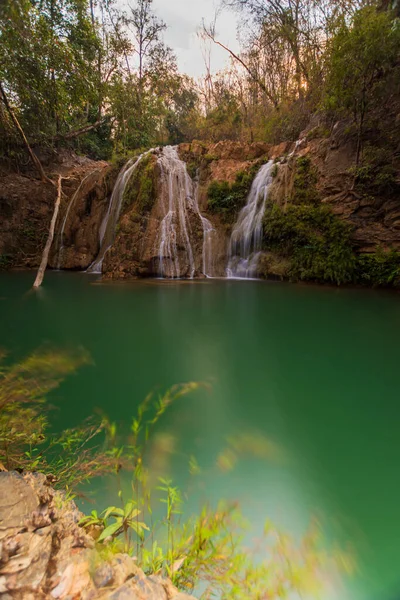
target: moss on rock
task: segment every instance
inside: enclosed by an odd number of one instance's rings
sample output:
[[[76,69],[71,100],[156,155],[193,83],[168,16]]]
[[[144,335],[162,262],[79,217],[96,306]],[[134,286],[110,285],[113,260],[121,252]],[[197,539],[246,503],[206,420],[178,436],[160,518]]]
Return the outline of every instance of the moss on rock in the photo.
[[[286,211],[276,205],[270,205],[266,209],[264,217],[264,247],[291,261],[290,274],[292,279],[311,280],[326,282],[334,282],[338,284],[352,281],[356,262],[356,257],[351,239],[351,226],[335,216],[327,206],[289,205]]]
[[[207,190],[208,200],[208,208],[211,213],[220,214],[225,223],[233,223],[236,219],[238,213],[245,203],[253,181],[256,174],[263,162],[258,160],[248,171],[241,171],[237,173],[235,182],[231,184],[226,181],[219,181],[215,180],[211,182]]]
[[[307,156],[297,158],[296,163],[296,170],[293,182],[293,188],[290,200],[293,204],[301,204],[316,205],[321,201],[316,186],[318,179],[317,170],[312,164],[310,158]]]
[[[123,200],[123,209],[125,210],[129,207],[135,205],[136,212],[142,215],[152,209],[156,200],[156,182],[155,167],[156,159],[153,154],[150,154],[141,160],[140,164],[131,177],[125,190]]]

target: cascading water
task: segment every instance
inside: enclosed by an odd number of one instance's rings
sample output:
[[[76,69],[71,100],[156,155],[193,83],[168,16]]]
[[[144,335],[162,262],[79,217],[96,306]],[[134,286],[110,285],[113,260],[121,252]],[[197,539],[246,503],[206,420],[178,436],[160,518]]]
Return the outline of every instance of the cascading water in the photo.
[[[211,222],[201,214],[198,201],[199,195],[199,171],[197,171],[195,181],[195,191],[194,195],[195,201],[195,209],[200,219],[202,225],[203,233],[202,265],[202,271],[206,278],[212,278],[214,273],[213,258],[213,243],[216,232]]]
[[[240,213],[231,235],[228,257],[228,263],[226,274],[228,278],[253,278],[256,274],[262,243],[262,221],[265,210],[266,202],[271,185],[273,181],[272,172],[274,162],[271,160],[260,168],[254,180],[249,193],[246,204]]]
[[[74,193],[68,205],[62,224],[58,237],[58,245],[57,262],[56,267],[59,271],[61,269],[63,256],[64,252],[64,232],[68,217],[72,207],[82,188],[89,178],[96,176],[101,172],[101,170],[97,170],[91,172],[83,178],[78,187]]]
[[[100,249],[97,257],[93,263],[88,267],[87,272],[92,273],[101,273],[103,261],[106,253],[114,241],[116,228],[121,210],[124,193],[130,178],[139,165],[142,159],[155,150],[151,149],[150,150],[133,159],[128,161],[119,174],[113,190],[107,212],[101,225],[99,233]]]
[[[201,215],[200,216],[203,227],[203,250],[202,254],[203,264],[203,274],[208,278],[212,278],[214,270],[213,269],[213,239],[216,233],[216,231],[213,227],[210,221]]]
[[[212,276],[212,236],[214,231],[210,222],[201,215],[198,203],[198,184],[193,182],[187,171],[186,163],[179,158],[177,147],[167,146],[163,150],[158,160],[161,173],[161,197],[163,209],[165,215],[161,223],[158,245],[158,272],[161,277],[178,278],[185,276],[193,279],[196,269],[194,255],[190,237],[190,213],[195,214],[200,221],[203,231],[202,269],[205,276]]]

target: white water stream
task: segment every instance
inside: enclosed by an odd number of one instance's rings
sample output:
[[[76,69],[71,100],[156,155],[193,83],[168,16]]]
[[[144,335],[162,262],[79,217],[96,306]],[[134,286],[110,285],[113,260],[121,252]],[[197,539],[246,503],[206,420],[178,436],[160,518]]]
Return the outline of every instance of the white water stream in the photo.
[[[227,278],[253,278],[256,276],[259,257],[262,246],[262,221],[265,210],[266,202],[273,179],[272,174],[274,162],[271,160],[260,168],[252,184],[247,200],[246,204],[240,213],[231,235],[228,254],[228,265],[226,271]]]
[[[130,159],[123,167],[119,174],[113,190],[107,212],[104,218],[99,231],[100,250],[96,258],[88,268],[86,272],[95,273],[101,273],[103,261],[106,253],[112,245],[115,238],[116,228],[122,206],[124,193],[130,178],[139,165],[142,159],[155,150],[151,149],[150,150],[133,159]]]
[[[186,163],[179,158],[177,147],[167,146],[163,150],[158,159],[161,173],[161,200],[165,215],[161,223],[158,241],[158,272],[161,277],[178,278],[186,276],[193,279],[196,270],[194,254],[191,239],[191,233],[190,213],[194,213],[201,223],[203,234],[202,266],[203,274],[208,277],[212,277],[212,239],[215,231],[210,221],[201,215],[198,203],[198,182],[193,182],[187,171]]]

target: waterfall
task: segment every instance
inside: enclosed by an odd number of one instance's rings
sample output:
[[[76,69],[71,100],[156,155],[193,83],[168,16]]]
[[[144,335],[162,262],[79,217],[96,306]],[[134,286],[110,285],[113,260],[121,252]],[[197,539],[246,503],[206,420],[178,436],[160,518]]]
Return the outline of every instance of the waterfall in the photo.
[[[195,209],[200,219],[203,231],[202,265],[202,272],[206,278],[212,278],[214,270],[213,265],[213,241],[216,231],[210,221],[201,214],[198,201],[199,193],[199,169],[196,174],[195,183],[195,192],[194,196],[195,200]]]
[[[194,183],[187,171],[186,163],[179,158],[177,147],[167,146],[163,150],[158,159],[161,175],[161,199],[164,215],[161,224],[158,242],[158,272],[161,277],[179,278],[186,276],[193,278],[196,270],[193,250],[190,235],[191,230],[190,217],[193,213],[200,221],[203,232],[202,267],[204,275],[212,277],[212,238],[214,231],[210,222],[201,215],[198,203],[198,182]]]
[[[256,274],[262,243],[262,221],[265,210],[266,202],[271,185],[273,181],[272,172],[274,162],[271,160],[260,168],[252,184],[247,200],[246,204],[240,213],[231,235],[228,257],[228,264],[226,272],[228,278],[253,278]]]
[[[203,270],[203,274],[208,278],[213,278],[213,239],[216,232],[212,225],[210,221],[201,215],[200,216],[203,228],[203,250],[202,254]]]
[[[64,247],[63,238],[64,240],[64,232],[68,217],[71,209],[78,195],[84,184],[92,175],[97,174],[101,172],[100,170],[96,170],[91,172],[82,179],[78,187],[74,193],[68,205],[62,224],[58,237],[58,245],[57,262],[56,267],[59,271],[61,269]]]
[[[107,212],[100,227],[99,234],[100,250],[94,262],[88,267],[87,272],[94,273],[101,273],[103,261],[106,253],[114,241],[116,229],[122,205],[123,198],[125,190],[130,178],[144,157],[155,150],[151,149],[135,158],[129,160],[120,172],[116,181],[110,200]]]

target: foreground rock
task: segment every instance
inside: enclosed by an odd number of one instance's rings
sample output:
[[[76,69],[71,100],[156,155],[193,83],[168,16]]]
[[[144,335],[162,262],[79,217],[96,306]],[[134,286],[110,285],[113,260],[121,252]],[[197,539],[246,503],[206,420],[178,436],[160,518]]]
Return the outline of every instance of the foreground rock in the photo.
[[[66,499],[63,493],[54,490],[43,474],[27,474],[22,476],[15,472],[0,472],[0,600],[101,600],[105,599],[120,600],[187,600],[191,597],[181,593],[167,580],[157,576],[147,577],[128,554],[116,554],[108,561],[103,560],[96,551],[94,540],[78,524],[82,515],[73,502]]]

